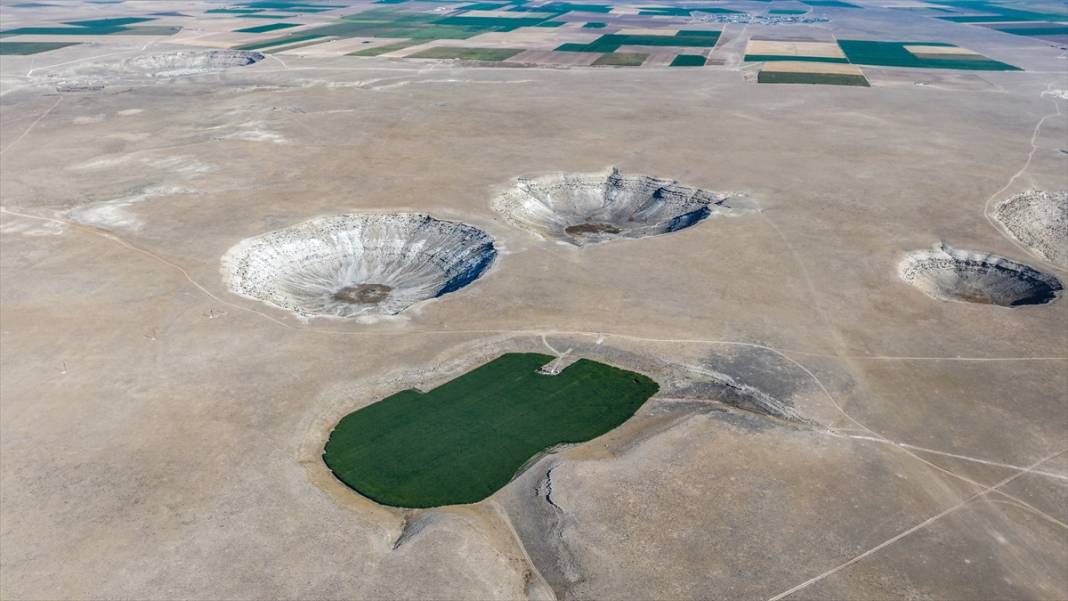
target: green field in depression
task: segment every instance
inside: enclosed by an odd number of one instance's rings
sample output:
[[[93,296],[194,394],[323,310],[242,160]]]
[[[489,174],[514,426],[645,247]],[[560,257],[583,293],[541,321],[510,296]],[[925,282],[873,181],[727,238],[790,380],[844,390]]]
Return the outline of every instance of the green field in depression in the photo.
[[[607,432],[627,421],[645,401],[659,390],[658,384],[646,376],[582,358],[554,377],[536,372],[555,358],[537,353],[508,353],[428,392],[405,390],[347,415],[336,426],[325,447],[323,460],[340,480],[364,496],[385,505],[416,508],[473,503],[484,499],[508,483],[522,466],[539,453],[558,444],[586,442]]]

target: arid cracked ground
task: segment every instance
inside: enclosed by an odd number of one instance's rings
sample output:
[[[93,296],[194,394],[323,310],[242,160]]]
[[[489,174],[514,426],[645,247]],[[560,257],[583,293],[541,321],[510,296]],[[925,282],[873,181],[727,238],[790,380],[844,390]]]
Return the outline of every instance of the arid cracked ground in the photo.
[[[257,599],[261,598],[556,599],[1064,599],[1068,593],[1068,300],[1014,307],[936,299],[899,278],[898,263],[939,243],[1004,257],[1065,282],[1068,272],[1002,232],[993,218],[997,203],[1032,190],[1068,190],[1068,100],[1064,61],[1048,46],[981,44],[992,33],[972,27],[964,41],[1026,70],[973,74],[867,69],[873,87],[756,85],[735,68],[622,70],[475,67],[461,64],[280,55],[228,71],[70,92],[25,75],[50,59],[5,55],[2,65],[0,287],[0,596],[7,598]],[[633,419],[601,438],[545,454],[488,500],[473,505],[414,511],[377,506],[334,480],[319,455],[339,417],[409,386],[426,390],[508,350],[588,357],[650,375],[662,386]],[[472,226],[492,238],[497,255],[475,281],[440,297],[422,295],[402,312],[366,311],[350,319],[301,316],[231,291],[220,258],[242,241],[327,215],[413,213]],[[495,212],[492,201],[520,177],[606,172],[613,167],[731,196],[745,207],[667,234],[578,246],[539,236]],[[75,61],[110,48],[73,47],[62,58]],[[126,40],[117,61],[137,54],[144,42]],[[360,291],[362,302],[380,302],[391,290]],[[745,46],[725,33],[725,52]]]

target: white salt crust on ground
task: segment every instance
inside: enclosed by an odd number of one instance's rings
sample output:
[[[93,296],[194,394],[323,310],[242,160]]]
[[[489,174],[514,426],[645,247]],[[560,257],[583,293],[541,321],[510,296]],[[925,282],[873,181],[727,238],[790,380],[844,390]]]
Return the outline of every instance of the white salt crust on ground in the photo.
[[[1011,197],[997,204],[992,215],[1010,235],[1034,254],[1060,267],[1068,267],[1068,191],[1059,191],[1053,192],[1032,190]]]
[[[493,238],[480,229],[463,223],[439,220],[422,213],[352,214],[321,217],[241,241],[222,257],[222,275],[233,292],[293,312],[302,317],[326,316],[347,318],[363,315],[390,315],[398,313],[415,303],[455,291],[475,281],[490,265],[496,256]]]
[[[957,249],[944,242],[936,245],[932,250],[910,252],[898,265],[900,277],[933,298],[944,300],[996,305],[1008,307],[1046,303],[1054,301],[1063,289],[1061,282],[1055,277],[1004,257],[985,252]]]
[[[724,204],[727,196],[682,185],[674,181],[643,175],[624,176],[614,168],[606,172],[585,174],[557,174],[535,178],[519,178],[514,187],[497,196],[492,203],[494,209],[514,225],[546,238],[580,246],[620,238],[638,238],[668,233],[689,227],[715,213],[731,210]]]

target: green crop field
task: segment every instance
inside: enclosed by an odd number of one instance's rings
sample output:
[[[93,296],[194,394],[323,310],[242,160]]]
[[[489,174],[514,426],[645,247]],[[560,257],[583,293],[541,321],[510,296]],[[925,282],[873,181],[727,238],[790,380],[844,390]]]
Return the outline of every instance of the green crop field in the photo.
[[[812,6],[820,7],[843,8],[861,8],[857,5],[837,0],[800,0],[805,4]]]
[[[429,507],[480,502],[508,483],[522,466],[539,453],[558,444],[586,442],[607,432],[627,421],[645,401],[658,391],[658,384],[646,376],[582,358],[554,377],[536,373],[554,357],[535,353],[508,353],[428,392],[405,390],[347,415],[336,426],[325,447],[323,460],[340,480],[364,496],[382,504],[403,507]]]
[[[130,25],[155,20],[148,17],[128,17],[124,18],[114,18],[72,21],[65,22],[60,26],[26,27],[0,31],[0,36],[17,35],[108,35],[130,30]]]
[[[595,66],[640,66],[648,58],[648,54],[638,53],[626,53],[617,52],[606,54],[597,59],[593,64]]]
[[[264,33],[277,30],[290,28],[299,26],[301,24],[295,23],[288,23],[280,22],[245,28],[235,30],[235,32],[246,33]]]
[[[416,45],[423,42],[416,40],[409,40],[405,41],[368,48],[350,53],[351,56],[377,56]]]
[[[41,53],[77,44],[78,43],[50,42],[0,42],[0,55],[28,55]]]
[[[789,72],[760,71],[757,79],[758,83],[783,84],[810,84],[856,86],[869,87],[870,85],[864,76],[857,75],[830,73],[811,73]]]
[[[673,67],[695,67],[704,66],[706,63],[706,58],[702,55],[678,54],[669,65]]]
[[[1018,67],[983,57],[981,60],[966,57],[962,58],[958,57],[933,59],[916,56],[904,48],[908,45],[952,46],[952,44],[937,42],[909,42],[853,40],[839,40],[838,43],[850,62],[856,64],[880,66],[970,70],[989,70],[998,71],[1019,70]]]
[[[607,53],[615,52],[619,47],[626,45],[641,46],[689,47],[703,47],[710,48],[715,46],[720,35],[720,31],[704,30],[680,30],[674,35],[641,35],[619,34],[606,34],[587,44],[575,43],[565,43],[555,49],[557,51]]]
[[[426,49],[405,58],[452,59],[486,61],[503,61],[523,51],[523,49],[495,48],[460,47],[437,47]]]

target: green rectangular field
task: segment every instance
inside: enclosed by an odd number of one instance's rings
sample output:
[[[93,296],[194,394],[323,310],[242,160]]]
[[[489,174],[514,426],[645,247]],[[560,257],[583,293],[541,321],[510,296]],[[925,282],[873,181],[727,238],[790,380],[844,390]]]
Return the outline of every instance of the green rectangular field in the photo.
[[[0,42],[0,55],[31,55],[50,51],[69,46],[77,45],[77,43],[51,42]]]
[[[364,496],[382,504],[403,507],[428,507],[479,502],[506,485],[535,456],[560,444],[581,443],[603,435],[628,420],[660,388],[654,381],[643,375],[582,358],[555,376],[538,372],[555,357],[534,353],[508,353],[429,391],[405,390],[344,416],[331,433],[322,458],[338,479]]]
[[[448,59],[453,59],[479,61],[503,61],[523,51],[523,49],[497,48],[457,47],[436,47],[423,50],[405,58]]]
[[[565,43],[555,49],[557,51],[607,53],[615,52],[621,46],[703,47],[710,48],[716,45],[721,32],[708,30],[682,30],[673,35],[641,35],[619,34],[606,34],[587,44],[575,43]]]
[[[213,9],[209,9],[204,12],[207,14],[238,14],[242,15],[256,13],[261,11],[264,9],[242,8],[217,8]]]
[[[812,73],[780,72],[760,71],[757,79],[758,83],[779,84],[806,84],[852,86],[871,87],[864,76],[856,75],[829,73]]]
[[[800,0],[805,4],[812,6],[819,7],[844,8],[861,8],[857,5],[839,0]]]
[[[864,65],[921,68],[971,70],[1011,71],[1020,70],[1018,67],[983,57],[982,59],[970,58],[943,58],[935,59],[919,57],[904,48],[908,45],[954,46],[943,42],[919,42],[848,40],[839,40],[839,45],[851,63]]]
[[[1068,25],[1054,25],[1047,27],[1022,28],[1016,27],[996,27],[995,30],[1005,33],[1024,36],[1066,35],[1068,35]]]
[[[707,61],[706,57],[701,55],[685,54],[678,54],[669,65],[672,67],[697,67],[704,66]]]
[[[377,56],[423,43],[423,40],[409,40],[405,41],[369,48],[349,53],[350,56],[372,57]]]
[[[593,66],[639,66],[643,64],[648,57],[648,54],[638,53],[626,53],[614,52],[616,53],[605,54],[592,63]]]
[[[147,36],[169,36],[177,33],[183,29],[179,26],[132,26],[130,27],[122,27],[111,35],[122,36],[136,36],[140,35]]]
[[[263,25],[238,29],[234,32],[245,33],[262,33],[301,26],[297,23],[272,23]]]
[[[506,17],[474,17],[459,15],[438,19],[435,23],[442,25],[448,25],[473,28],[482,31],[496,31],[509,32],[521,27],[534,26],[543,22],[547,18],[535,17],[531,18],[525,17],[514,18]]]

